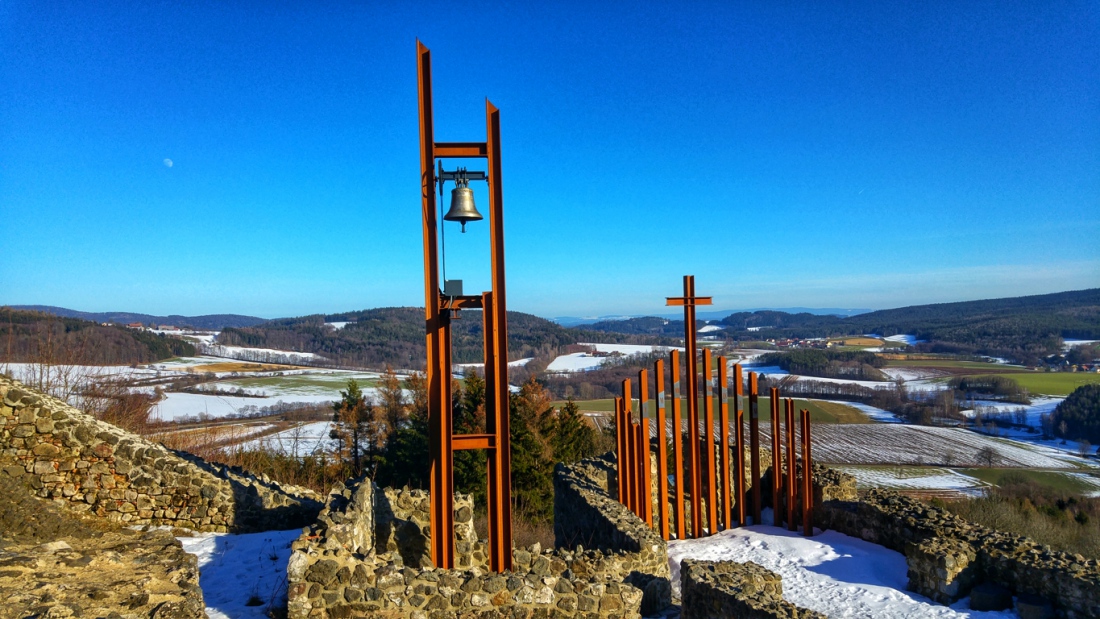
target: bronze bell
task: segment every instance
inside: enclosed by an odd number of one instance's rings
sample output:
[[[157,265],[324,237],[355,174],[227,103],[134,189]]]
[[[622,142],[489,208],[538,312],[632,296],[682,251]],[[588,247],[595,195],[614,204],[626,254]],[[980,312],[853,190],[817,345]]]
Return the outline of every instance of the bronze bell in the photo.
[[[463,183],[459,183],[457,187],[452,190],[451,195],[451,205],[449,210],[444,216],[444,220],[449,221],[459,221],[462,225],[462,231],[464,234],[466,223],[470,221],[478,221],[484,219],[475,207],[473,191]]]

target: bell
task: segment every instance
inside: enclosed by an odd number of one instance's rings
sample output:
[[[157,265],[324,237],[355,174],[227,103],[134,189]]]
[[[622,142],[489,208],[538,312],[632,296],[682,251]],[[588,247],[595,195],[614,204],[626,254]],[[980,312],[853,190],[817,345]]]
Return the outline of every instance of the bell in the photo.
[[[451,191],[451,207],[444,217],[445,221],[459,221],[462,225],[462,231],[464,234],[466,223],[470,221],[478,221],[484,218],[477,210],[474,203],[474,197],[473,190],[466,186],[459,186]]]

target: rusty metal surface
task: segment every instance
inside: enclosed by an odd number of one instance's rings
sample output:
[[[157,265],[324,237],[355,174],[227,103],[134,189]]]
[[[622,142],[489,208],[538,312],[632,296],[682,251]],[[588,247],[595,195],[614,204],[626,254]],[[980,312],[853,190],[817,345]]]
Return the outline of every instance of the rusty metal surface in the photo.
[[[655,386],[656,398],[655,405],[656,433],[657,448],[658,510],[657,515],[660,533],[663,539],[670,540],[669,514],[668,503],[667,438],[665,378],[664,360],[658,359],[654,365]]]
[[[682,375],[679,351],[674,349],[671,353],[670,361],[673,392],[672,399],[672,412],[674,464],[674,510],[677,535],[677,539],[686,539],[686,528],[684,504],[684,476],[682,403],[681,382]]]
[[[716,533],[719,529],[717,525],[718,505],[717,500],[717,468],[715,460],[714,412],[713,361],[711,349],[704,349],[703,354],[704,404],[704,441],[705,445],[702,464],[705,475],[704,481],[706,486],[707,516],[706,530],[711,534]]]
[[[649,456],[650,442],[650,430],[648,404],[649,383],[647,370],[642,368],[639,372],[639,443],[640,462],[642,470],[640,481],[643,513],[644,520],[652,527],[653,523],[652,494],[652,475]]]
[[[719,477],[721,481],[719,491],[722,501],[721,522],[722,526],[720,530],[732,528],[731,517],[732,512],[730,452],[729,420],[729,396],[727,362],[725,357],[719,356],[718,361],[718,387],[717,391],[719,402],[719,442],[720,472]]]
[[[735,389],[733,401],[734,407],[734,462],[734,483],[736,514],[736,521],[738,526],[744,526],[746,522],[745,469],[744,471],[743,403],[744,387],[742,375],[742,368],[740,364],[735,364],[733,370],[733,378]]]
[[[690,492],[692,504],[692,537],[701,537],[703,516],[702,509],[702,475],[699,448],[698,373],[695,309],[696,305],[710,305],[712,301],[711,297],[696,297],[694,276],[686,274],[683,278],[683,297],[666,297],[666,306],[684,306],[685,338],[685,352],[687,359],[686,393],[688,410],[688,463],[690,467]]]
[[[803,536],[813,536],[812,512],[813,506],[812,471],[810,415],[807,409],[801,409],[802,443],[803,481],[802,487],[803,507],[802,519],[803,523]]]
[[[750,460],[752,516],[752,521],[754,525],[760,524],[762,511],[760,482],[761,476],[759,452],[760,446],[759,423],[758,378],[756,372],[749,372],[749,402],[750,418],[749,423],[750,445]]]
[[[787,526],[790,531],[796,531],[795,516],[796,476],[795,420],[794,403],[793,399],[787,398],[785,402],[785,449],[787,473],[784,480]]]
[[[783,517],[782,508],[782,467],[783,459],[781,447],[781,415],[780,411],[782,403],[779,396],[779,389],[772,387],[770,391],[771,419],[771,443],[773,470],[771,492],[772,490],[773,520],[775,526],[779,526]]]

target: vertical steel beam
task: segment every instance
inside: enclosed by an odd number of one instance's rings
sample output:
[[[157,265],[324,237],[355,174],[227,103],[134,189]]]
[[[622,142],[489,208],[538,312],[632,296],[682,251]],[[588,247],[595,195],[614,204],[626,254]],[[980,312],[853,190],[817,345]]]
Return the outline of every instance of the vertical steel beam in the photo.
[[[772,465],[773,471],[772,482],[773,526],[781,526],[783,515],[781,504],[781,487],[783,459],[781,448],[781,430],[780,409],[781,405],[778,388],[770,388],[771,421]]]
[[[727,368],[727,359],[721,355],[718,359],[718,381],[717,390],[719,401],[719,423],[720,437],[719,446],[720,468],[719,483],[722,502],[721,524],[723,529],[731,529],[732,500],[730,488],[731,482],[729,421],[729,392]]]
[[[666,415],[665,371],[663,360],[657,359],[654,366],[656,401],[656,420],[658,507],[657,515],[659,523],[659,528],[662,538],[666,540],[670,539],[668,505],[667,438],[668,433]]]
[[[496,348],[494,393],[486,395],[495,399],[496,405],[489,431],[495,435],[497,471],[501,481],[497,486],[500,495],[488,497],[495,513],[496,532],[500,537],[498,563],[490,567],[497,573],[512,569],[512,555],[510,419],[508,368],[508,338],[506,292],[501,139],[499,110],[486,99],[486,150],[489,203],[489,223],[493,302],[492,316]]]
[[[703,350],[704,404],[704,436],[705,452],[702,465],[705,472],[705,480],[707,491],[706,497],[707,503],[707,529],[710,535],[718,532],[717,519],[718,509],[716,493],[717,487],[715,453],[713,384],[714,386],[712,351],[708,348]]]
[[[632,399],[631,382],[629,378],[622,380],[622,402],[625,427],[624,435],[626,447],[626,471],[627,484],[626,491],[628,508],[637,515],[638,511],[637,486],[636,440],[632,410]]]
[[[639,371],[640,449],[642,471],[641,480],[641,494],[643,505],[643,516],[646,523],[652,527],[653,523],[652,494],[652,473],[650,463],[650,421],[655,416],[650,410],[648,401],[649,389],[648,372],[645,368]]]
[[[788,397],[785,408],[786,474],[784,483],[788,531],[796,531],[795,503],[796,491],[796,458],[795,435],[795,414],[794,401]]]
[[[682,375],[679,350],[673,349],[670,357],[672,388],[672,413],[674,465],[674,511],[677,535],[677,539],[686,539],[686,528],[684,508],[684,476],[683,435],[681,379]]]
[[[801,412],[802,438],[803,482],[802,487],[803,501],[803,535],[812,537],[813,533],[812,513],[814,498],[813,494],[812,475],[810,413],[804,408]]]
[[[626,476],[627,463],[626,458],[626,447],[624,439],[626,435],[627,429],[624,423],[621,398],[617,396],[614,400],[614,417],[616,437],[617,487],[618,491],[617,498],[621,504],[627,505],[626,488],[627,481]]]
[[[736,499],[737,521],[738,526],[744,526],[746,522],[746,503],[744,457],[744,445],[743,418],[744,408],[743,404],[744,386],[742,375],[742,368],[740,364],[734,364],[733,378],[735,390],[734,406],[735,410],[734,419],[734,475]]]
[[[430,50],[417,40],[417,54],[422,206],[425,283],[426,373],[429,436],[430,526],[431,557],[436,567],[453,568],[454,562],[452,466],[451,431],[451,401],[445,395],[449,388],[450,374],[445,349],[450,318],[440,310],[434,167],[435,162]]]
[[[756,372],[749,372],[750,438],[750,454],[752,513],[753,525],[761,525],[762,510],[760,485],[761,481],[761,467],[759,451],[760,447],[759,424],[758,380]]]

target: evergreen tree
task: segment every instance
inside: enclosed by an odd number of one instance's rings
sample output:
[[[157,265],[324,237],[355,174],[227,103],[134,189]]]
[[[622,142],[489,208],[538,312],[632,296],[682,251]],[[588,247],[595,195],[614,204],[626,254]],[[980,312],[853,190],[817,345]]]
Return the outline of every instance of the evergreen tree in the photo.
[[[407,411],[407,420],[388,439],[375,482],[382,486],[401,487],[407,485],[412,488],[427,488],[429,484],[429,468],[427,392],[426,376],[419,373],[412,373],[404,383],[404,388],[410,392],[411,396]]]

